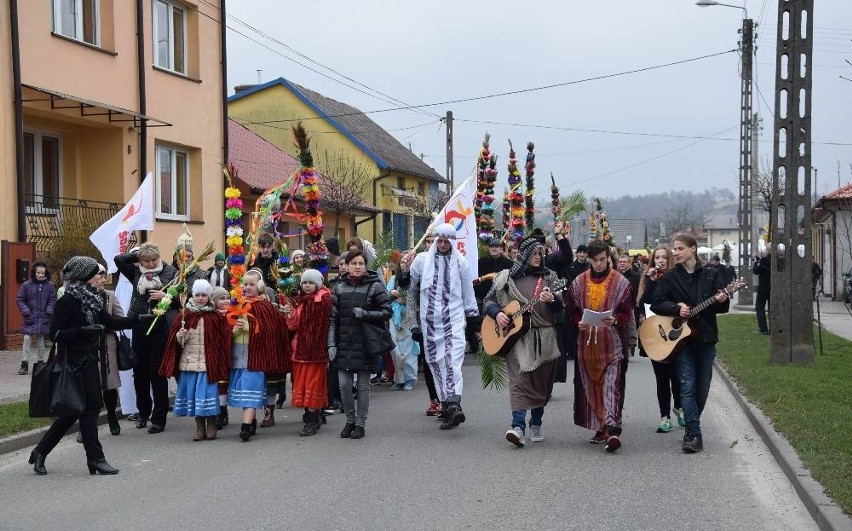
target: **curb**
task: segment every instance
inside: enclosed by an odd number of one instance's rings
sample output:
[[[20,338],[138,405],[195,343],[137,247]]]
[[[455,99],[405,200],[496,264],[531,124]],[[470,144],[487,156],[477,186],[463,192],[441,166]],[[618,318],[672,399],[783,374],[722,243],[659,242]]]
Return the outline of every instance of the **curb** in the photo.
[[[732,379],[717,360],[714,364],[716,370],[741,407],[754,428],[768,448],[821,531],[832,531],[849,529],[850,519],[835,502],[826,495],[822,486],[814,480],[789,442],[777,433],[763,413],[743,396]]]
[[[33,430],[20,433],[4,438],[0,438],[0,455],[17,451],[34,446],[40,441],[45,432],[49,429],[49,425]],[[99,427],[107,423],[107,416],[105,411],[100,412],[97,423]],[[75,424],[70,428],[66,434],[76,434],[79,430],[79,423],[75,422]]]

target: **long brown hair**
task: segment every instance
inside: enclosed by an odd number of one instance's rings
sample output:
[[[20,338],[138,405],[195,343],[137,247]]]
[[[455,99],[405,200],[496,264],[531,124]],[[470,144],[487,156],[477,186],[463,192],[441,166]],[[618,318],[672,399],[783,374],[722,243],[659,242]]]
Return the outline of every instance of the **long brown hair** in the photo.
[[[636,306],[640,306],[640,302],[644,293],[648,276],[648,272],[655,267],[655,260],[656,252],[664,249],[666,258],[666,270],[672,269],[674,262],[674,258],[671,249],[666,244],[661,244],[654,248],[651,254],[651,258],[644,268],[637,291],[636,302]]]

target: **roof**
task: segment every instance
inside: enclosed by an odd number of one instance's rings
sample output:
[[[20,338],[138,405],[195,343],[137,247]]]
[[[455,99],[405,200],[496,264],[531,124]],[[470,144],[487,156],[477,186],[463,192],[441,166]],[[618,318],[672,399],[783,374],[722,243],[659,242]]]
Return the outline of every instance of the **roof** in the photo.
[[[279,184],[290,176],[299,166],[298,160],[254,132],[232,119],[228,119],[229,160],[233,162],[237,170],[238,179],[250,187],[265,190]],[[321,193],[323,186],[337,186],[327,176],[318,173],[318,182]],[[378,211],[375,207],[363,200],[359,211],[373,213]]]
[[[847,200],[852,199],[852,184],[848,184],[844,186],[825,195],[822,199],[827,201],[836,200]]]
[[[733,230],[738,229],[739,225],[738,226],[737,214],[720,213],[716,213],[708,216],[705,223],[705,228],[708,230]]]
[[[357,108],[324,96],[316,92],[291,82],[283,78],[279,78],[242,91],[229,97],[227,101],[232,102],[274,86],[281,86],[294,93],[299,99],[351,141],[377,164],[380,169],[397,171],[441,183],[448,181]]]

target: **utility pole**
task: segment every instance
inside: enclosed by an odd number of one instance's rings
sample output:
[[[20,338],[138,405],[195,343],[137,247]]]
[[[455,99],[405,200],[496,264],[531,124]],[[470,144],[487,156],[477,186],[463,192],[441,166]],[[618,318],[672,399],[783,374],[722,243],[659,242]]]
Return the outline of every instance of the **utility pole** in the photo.
[[[452,111],[447,111],[445,120],[446,124],[446,178],[448,182],[447,187],[447,194],[448,198],[452,195],[454,188],[453,163],[453,115]]]
[[[752,223],[751,240],[752,249],[750,254],[754,255],[758,254],[760,243],[759,231],[763,217],[759,214],[760,210],[760,176],[758,150],[759,145],[760,125],[760,119],[757,114],[753,114],[752,121],[752,151],[751,182],[751,208],[752,214],[751,219]]]
[[[757,242],[752,239],[753,212],[752,207],[752,185],[754,161],[752,155],[753,144],[752,139],[753,118],[752,113],[753,85],[753,45],[754,21],[749,18],[744,18],[741,33],[741,100],[739,190],[739,248],[739,275],[745,279],[746,286],[738,292],[738,305],[753,306],[752,274],[750,258]]]
[[[786,363],[811,363],[814,357],[811,276],[812,235],[811,230],[811,134],[813,30],[813,16],[814,0],[788,0],[779,3],[778,18],[774,138],[774,164],[772,194],[772,262],[770,316],[770,357],[773,362]]]

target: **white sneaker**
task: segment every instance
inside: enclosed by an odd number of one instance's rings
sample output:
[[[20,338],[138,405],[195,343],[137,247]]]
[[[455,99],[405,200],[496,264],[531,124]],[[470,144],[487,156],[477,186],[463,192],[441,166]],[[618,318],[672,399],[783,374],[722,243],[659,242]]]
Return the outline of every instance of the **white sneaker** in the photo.
[[[525,446],[525,438],[524,433],[519,427],[515,427],[508,430],[505,435],[506,440],[520,448]]]
[[[531,434],[530,439],[531,442],[543,442],[544,438],[542,433],[541,426],[536,426],[530,425]]]

